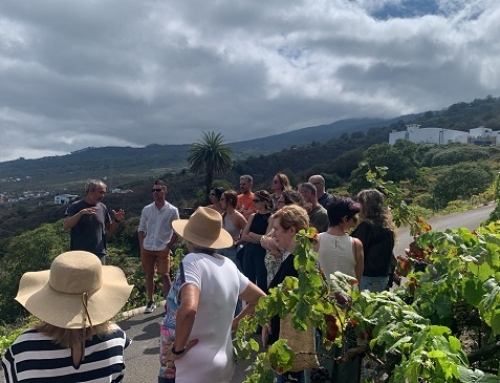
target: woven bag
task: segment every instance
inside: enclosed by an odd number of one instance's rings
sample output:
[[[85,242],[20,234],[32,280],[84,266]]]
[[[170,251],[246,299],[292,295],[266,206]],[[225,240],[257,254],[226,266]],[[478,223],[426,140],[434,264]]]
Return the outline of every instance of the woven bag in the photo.
[[[313,326],[309,325],[305,332],[299,329],[295,329],[292,324],[292,314],[288,313],[285,318],[280,320],[280,333],[279,338],[287,340],[287,345],[291,348],[295,355],[295,357],[291,369],[288,371],[295,372],[317,368],[320,366],[316,353],[315,344],[315,331]]]

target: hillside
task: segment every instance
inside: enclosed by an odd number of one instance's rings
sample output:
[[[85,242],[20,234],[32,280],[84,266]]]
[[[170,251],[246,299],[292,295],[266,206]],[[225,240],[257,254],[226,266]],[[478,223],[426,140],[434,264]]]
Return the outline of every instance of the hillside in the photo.
[[[187,151],[190,145],[164,145],[153,144],[142,148],[118,147],[87,148],[62,156],[54,156],[37,159],[21,159],[0,163],[0,179],[12,180],[20,179],[16,182],[0,182],[0,192],[43,189],[60,192],[81,187],[82,180],[90,178],[97,178],[106,179],[108,186],[113,187],[131,183],[138,180],[161,175],[168,172],[177,172],[186,166]],[[302,146],[313,141],[320,141],[324,142],[348,132],[365,131],[372,127],[389,125],[397,120],[363,119],[341,120],[328,125],[305,128],[272,136],[228,144],[233,148],[236,160],[241,160],[251,156],[257,156],[271,153],[295,146]],[[408,120],[410,116],[405,116],[400,118]]]

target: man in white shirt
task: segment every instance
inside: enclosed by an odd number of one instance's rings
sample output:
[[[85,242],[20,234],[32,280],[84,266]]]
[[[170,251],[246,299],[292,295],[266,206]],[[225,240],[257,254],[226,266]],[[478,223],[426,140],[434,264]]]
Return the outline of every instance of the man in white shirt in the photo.
[[[148,303],[144,313],[150,313],[154,311],[156,307],[153,297],[154,291],[154,274],[156,265],[156,272],[162,277],[164,297],[166,297],[171,287],[170,272],[170,258],[171,250],[178,236],[173,230],[172,225],[173,220],[179,219],[178,209],[170,203],[166,201],[167,187],[164,181],[160,180],[155,180],[152,190],[154,202],[144,207],[142,211],[138,231],[138,235],[141,252],[141,260],[142,268],[146,276],[146,288]]]

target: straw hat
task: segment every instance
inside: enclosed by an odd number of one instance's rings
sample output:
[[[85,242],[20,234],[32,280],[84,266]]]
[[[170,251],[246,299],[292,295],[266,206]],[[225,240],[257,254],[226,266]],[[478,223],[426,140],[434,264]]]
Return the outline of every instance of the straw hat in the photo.
[[[61,328],[74,329],[79,329],[101,324],[114,317],[126,303],[134,285],[128,285],[126,278],[122,270],[114,266],[103,266],[96,255],[83,251],[71,251],[59,255],[53,260],[50,270],[35,272],[28,272],[23,275],[20,282],[18,294],[15,299],[20,303],[32,314],[45,322]]]
[[[233,246],[234,242],[232,237],[226,230],[222,228],[222,215],[213,209],[205,207],[199,207],[191,216],[189,219],[176,220],[172,222],[173,229],[181,236],[190,242],[203,248],[218,249],[227,248]]]

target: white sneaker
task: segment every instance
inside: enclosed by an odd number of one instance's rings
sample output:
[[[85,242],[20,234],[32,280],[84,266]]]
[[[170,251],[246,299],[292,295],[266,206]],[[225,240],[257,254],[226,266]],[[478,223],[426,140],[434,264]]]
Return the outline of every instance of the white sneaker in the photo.
[[[145,310],[144,313],[152,313],[156,308],[156,306],[154,302],[152,301],[150,301],[147,305]]]

